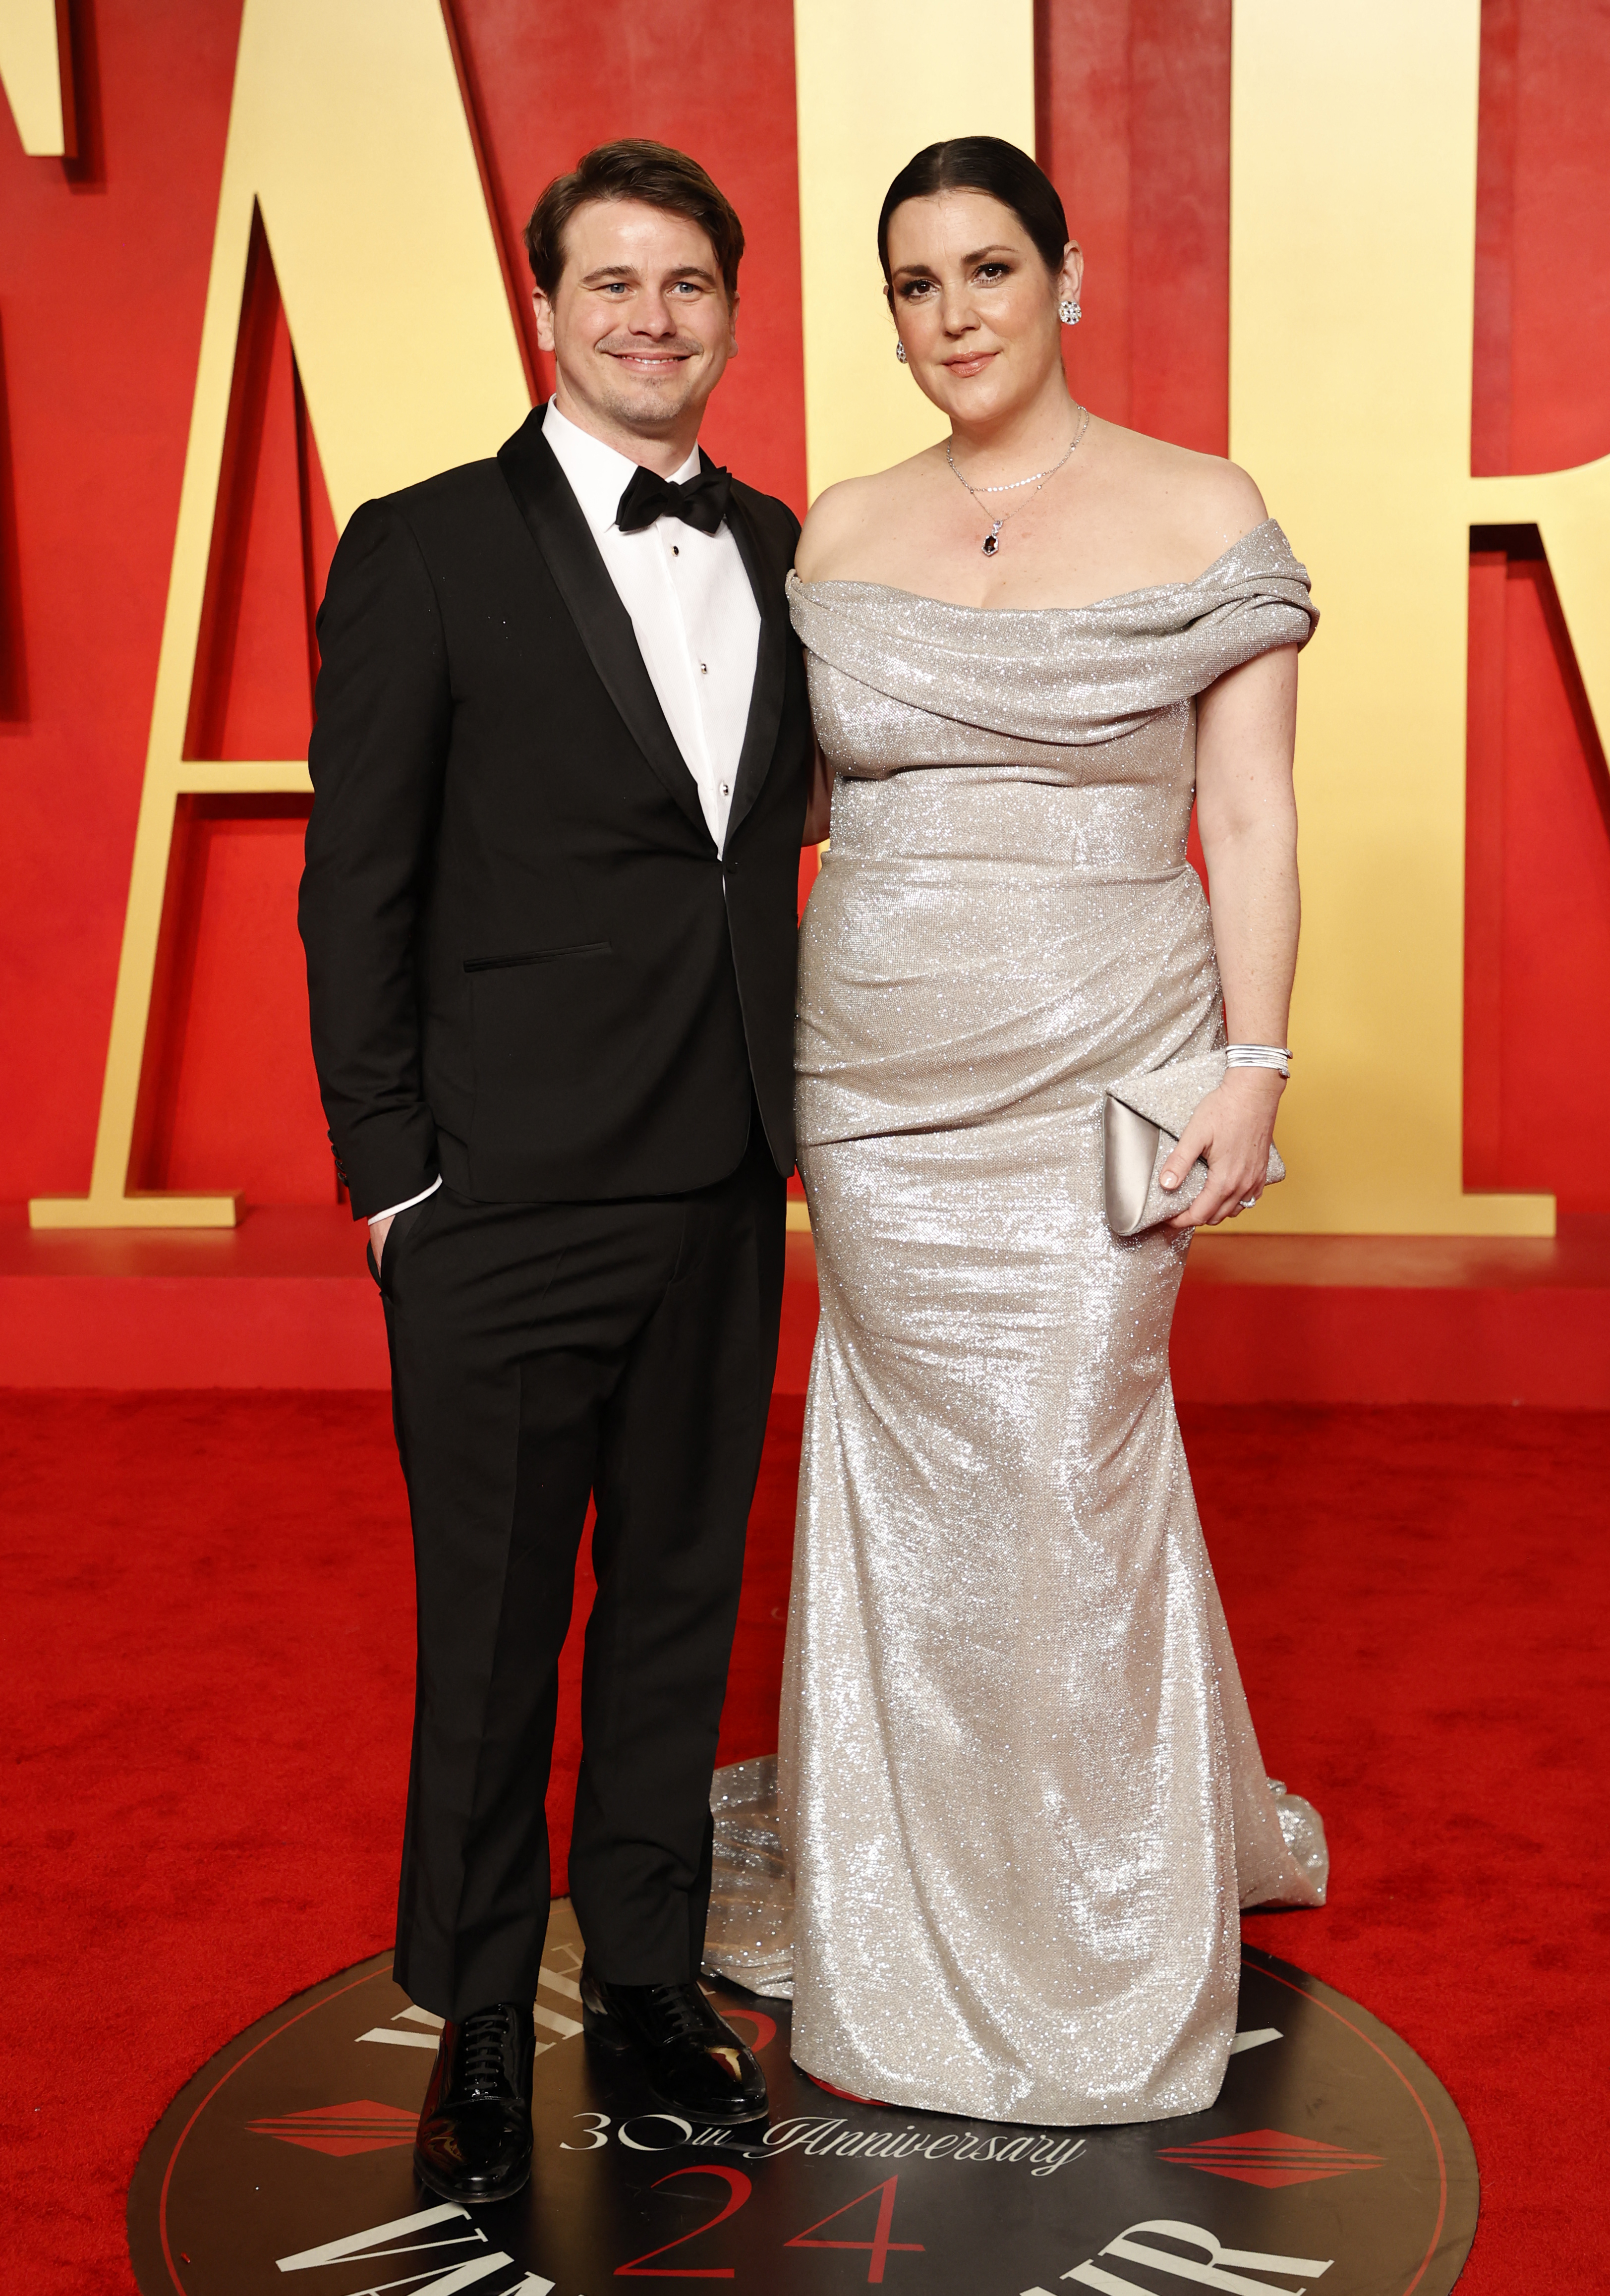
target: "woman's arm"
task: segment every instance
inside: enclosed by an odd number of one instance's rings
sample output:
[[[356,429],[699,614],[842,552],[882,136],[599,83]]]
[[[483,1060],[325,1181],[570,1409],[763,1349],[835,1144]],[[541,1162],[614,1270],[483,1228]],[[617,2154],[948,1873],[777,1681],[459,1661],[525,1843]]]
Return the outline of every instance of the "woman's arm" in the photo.
[[[810,506],[796,546],[795,570],[801,581],[822,579],[847,545],[851,546],[865,523],[867,480],[842,481],[826,489]],[[816,748],[806,813],[801,832],[801,845],[820,844],[828,835],[834,775],[817,744]]]
[[[1297,649],[1291,645],[1259,657],[1219,681],[1200,698],[1197,740],[1197,823],[1208,870],[1212,925],[1230,1042],[1285,1046],[1299,930],[1295,806],[1292,775],[1297,681]],[[1163,1187],[1178,1186],[1199,1155],[1206,1154],[1210,1176],[1196,1200],[1168,1225],[1175,1230],[1217,1223],[1261,1193],[1283,1078],[1275,1070],[1232,1069],[1220,1087],[1204,1099],[1160,1176]]]
[[[801,845],[818,845],[828,836],[834,775],[818,745],[815,743],[813,764]]]

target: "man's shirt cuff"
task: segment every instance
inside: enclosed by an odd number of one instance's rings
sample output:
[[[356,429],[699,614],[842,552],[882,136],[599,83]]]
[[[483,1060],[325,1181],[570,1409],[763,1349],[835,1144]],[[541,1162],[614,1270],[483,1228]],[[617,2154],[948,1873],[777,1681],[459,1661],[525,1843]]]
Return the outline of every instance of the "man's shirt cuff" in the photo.
[[[368,1224],[372,1226],[377,1221],[389,1218],[423,1201],[442,1185],[439,1175],[429,1186],[413,1197],[368,1217]]]

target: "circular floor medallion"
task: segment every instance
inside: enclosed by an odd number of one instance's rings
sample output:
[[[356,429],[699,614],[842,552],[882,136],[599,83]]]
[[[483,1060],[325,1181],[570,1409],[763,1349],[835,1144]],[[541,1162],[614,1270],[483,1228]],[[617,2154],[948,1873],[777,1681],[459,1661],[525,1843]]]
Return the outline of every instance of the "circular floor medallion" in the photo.
[[[870,2285],[906,2296],[1059,2296],[1069,2287],[1111,2296],[1187,2296],[1204,2288],[1245,2296],[1443,2296],[1458,2279],[1476,2226],[1476,2168],[1465,2127],[1442,2086],[1400,2038],[1361,2007],[1284,1962],[1245,1949],[1236,2053],[1213,2110],[1177,2121],[1088,2131],[1019,2128],[858,2105],[823,2092],[789,2062],[789,2004],[719,1989],[716,2003],[760,2051],[773,2100],[770,2122],[753,2131],[706,2131],[663,2111],[630,2064],[583,2039],[575,1983],[580,1945],[568,1902],[554,1905],[538,2010],[534,2177],[516,2201],[471,2213],[438,2202],[413,2180],[410,2144],[434,2048],[436,2021],[407,2004],[382,1956],[301,1994],[238,2038],[197,2075],[166,2113],[143,2152],[128,2200],[131,2256],[142,2296],[598,2296],[634,2281],[721,2284],[760,2296],[841,2296]]]

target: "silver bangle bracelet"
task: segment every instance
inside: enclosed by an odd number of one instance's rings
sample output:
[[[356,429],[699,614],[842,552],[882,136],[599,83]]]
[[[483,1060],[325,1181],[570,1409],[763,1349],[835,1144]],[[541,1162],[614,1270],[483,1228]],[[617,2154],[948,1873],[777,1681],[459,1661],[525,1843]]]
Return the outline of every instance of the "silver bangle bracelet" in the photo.
[[[1226,1047],[1227,1065],[1230,1068],[1259,1068],[1277,1070],[1284,1078],[1289,1076],[1289,1065],[1292,1056],[1289,1048],[1259,1045],[1230,1045]]]

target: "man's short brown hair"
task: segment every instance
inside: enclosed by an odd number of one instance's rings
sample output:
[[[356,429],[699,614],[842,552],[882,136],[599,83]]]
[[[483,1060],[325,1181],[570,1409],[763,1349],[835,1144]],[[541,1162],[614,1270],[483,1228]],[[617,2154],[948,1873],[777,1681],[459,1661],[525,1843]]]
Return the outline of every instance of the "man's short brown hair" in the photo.
[[[738,266],[745,243],[736,211],[704,169],[688,155],[652,140],[626,138],[596,147],[582,157],[574,169],[554,178],[542,193],[525,228],[524,241],[535,283],[550,299],[556,291],[564,264],[563,232],[579,207],[596,201],[636,201],[685,217],[702,228],[712,245],[729,303],[736,300]]]

